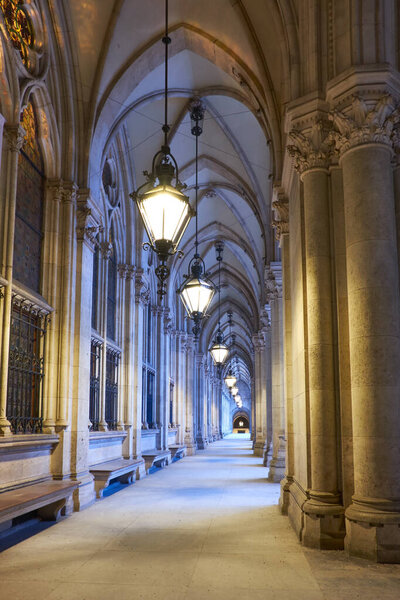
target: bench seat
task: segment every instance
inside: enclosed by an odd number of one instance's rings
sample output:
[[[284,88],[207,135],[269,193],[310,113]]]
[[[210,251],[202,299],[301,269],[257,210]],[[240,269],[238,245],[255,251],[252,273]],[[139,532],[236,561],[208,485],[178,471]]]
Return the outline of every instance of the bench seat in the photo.
[[[12,520],[17,517],[36,510],[40,518],[44,520],[57,521],[61,515],[65,516],[71,514],[73,510],[73,504],[72,495],[75,489],[79,486],[79,482],[73,481],[60,481],[53,480],[29,485],[0,493],[0,530],[4,530],[12,526]]]
[[[176,459],[185,457],[187,453],[187,446],[183,444],[173,444],[169,446],[169,450],[171,451],[172,459]]]
[[[138,459],[123,459],[119,459],[108,461],[89,467],[90,472],[94,477],[95,483],[96,497],[101,498],[105,489],[113,479],[117,479],[122,483],[130,484],[135,480],[140,479],[145,473],[145,462],[142,458]]]
[[[162,468],[163,467],[170,464],[171,460],[172,460],[171,456],[171,452],[168,450],[163,450],[154,449],[152,450],[147,450],[142,453],[146,466],[146,472],[148,473],[150,469],[154,466]]]

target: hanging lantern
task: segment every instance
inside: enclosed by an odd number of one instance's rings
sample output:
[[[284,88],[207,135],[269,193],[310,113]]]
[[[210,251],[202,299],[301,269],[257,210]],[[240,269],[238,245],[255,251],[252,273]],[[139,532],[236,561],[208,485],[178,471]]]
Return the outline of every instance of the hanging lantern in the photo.
[[[160,262],[155,271],[160,283],[158,292],[162,297],[166,292],[166,286],[165,282],[169,275],[170,270],[166,263],[169,257],[175,254],[179,243],[185,231],[194,212],[189,203],[189,199],[182,191],[186,186],[179,181],[179,172],[177,163],[170,150],[168,143],[168,135],[170,128],[168,124],[168,46],[171,42],[168,32],[168,0],[165,1],[165,34],[162,40],[165,47],[165,59],[164,63],[165,75],[164,106],[164,124],[162,128],[164,135],[164,142],[159,151],[153,157],[151,173],[144,171],[147,181],[130,195],[138,207],[149,241],[144,244],[144,248],[149,248],[157,254]]]
[[[215,285],[205,276],[205,265],[203,260],[198,253],[198,212],[197,208],[198,204],[198,137],[202,132],[204,113],[204,108],[199,99],[195,99],[191,105],[191,120],[192,124],[191,131],[196,139],[195,151],[196,179],[195,185],[196,199],[196,221],[195,252],[194,256],[189,263],[188,270],[188,274],[184,276],[186,280],[177,291],[182,301],[189,318],[194,321],[194,325],[192,329],[196,340],[200,331],[200,325],[201,321],[206,315],[207,310],[215,293]]]
[[[236,378],[233,374],[231,370],[230,369],[228,373],[225,377],[224,381],[228,388],[233,388],[233,387],[236,383]]]
[[[214,361],[215,365],[220,366],[224,363],[228,355],[229,351],[228,347],[224,344],[223,340],[223,336],[221,330],[219,329],[216,336],[215,341],[214,339],[213,344],[209,350],[211,354]]]
[[[231,389],[231,394],[235,397],[238,393],[239,391],[237,386],[235,384]]]

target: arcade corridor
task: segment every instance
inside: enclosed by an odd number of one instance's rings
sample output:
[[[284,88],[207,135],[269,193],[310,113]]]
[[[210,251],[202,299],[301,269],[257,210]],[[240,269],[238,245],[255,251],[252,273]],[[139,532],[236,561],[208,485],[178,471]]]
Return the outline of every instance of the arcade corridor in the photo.
[[[261,466],[262,459],[253,456],[250,441],[230,436],[192,457],[186,458],[102,500],[3,552],[0,561],[0,576],[2,583],[2,598],[41,600],[185,600],[303,600],[396,599],[400,584],[400,565],[378,565],[362,560],[346,558],[343,552],[321,552],[302,548],[288,522],[278,511],[279,484],[266,484],[267,470]]]

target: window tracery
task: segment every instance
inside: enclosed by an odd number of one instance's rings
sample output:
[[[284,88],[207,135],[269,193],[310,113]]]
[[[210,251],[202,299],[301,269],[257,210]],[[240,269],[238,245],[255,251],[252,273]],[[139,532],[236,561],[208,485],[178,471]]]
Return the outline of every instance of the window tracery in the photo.
[[[26,9],[25,4],[22,0],[0,0],[0,6],[2,11],[5,24],[10,38],[13,45],[19,52],[22,61],[28,70],[31,65],[30,54],[29,50],[34,48],[35,34],[32,20]]]

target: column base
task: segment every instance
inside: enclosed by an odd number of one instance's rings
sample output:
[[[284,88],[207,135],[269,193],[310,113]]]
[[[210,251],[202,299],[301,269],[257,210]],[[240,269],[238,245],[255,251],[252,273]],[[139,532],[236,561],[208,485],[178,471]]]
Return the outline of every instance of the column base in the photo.
[[[7,418],[1,416],[0,421],[0,436],[5,437],[13,435],[11,429],[11,425]]]
[[[285,477],[285,460],[280,458],[272,458],[271,463],[270,461],[268,480],[269,482],[278,483]]]
[[[200,450],[205,450],[208,445],[208,440],[200,434],[196,438],[197,448]]]
[[[73,496],[74,506],[74,511],[80,511],[88,507],[95,502],[96,498],[95,490],[94,485],[94,477],[89,473],[84,473],[80,474],[77,474],[76,478],[73,478],[80,482],[80,486],[75,491]]]
[[[312,492],[312,497],[304,503],[302,509],[304,513],[304,525],[302,539],[303,544],[308,547],[326,550],[340,550],[344,549],[345,526],[344,511],[344,507],[337,503],[338,499],[336,495],[325,493]]]
[[[294,478],[284,493],[288,493],[288,503],[284,502],[290,522],[298,537],[304,546],[325,550],[342,550],[344,546],[345,526],[344,507],[338,503],[337,495],[312,492],[311,498]],[[285,488],[285,483],[281,486]]]
[[[264,461],[265,459],[265,454],[268,453],[268,447],[265,441],[266,440],[256,440],[253,447],[253,451],[255,456],[263,458]]]
[[[279,507],[281,514],[286,515],[288,514],[288,510],[290,498],[290,487],[293,482],[293,477],[286,475],[280,482],[281,491],[279,501]]]
[[[348,507],[345,512],[346,526],[345,549],[349,555],[368,559],[380,563],[400,563],[400,504],[380,499],[363,499],[358,501],[353,497],[353,504]]]

